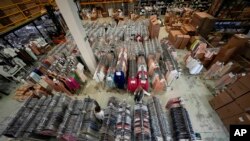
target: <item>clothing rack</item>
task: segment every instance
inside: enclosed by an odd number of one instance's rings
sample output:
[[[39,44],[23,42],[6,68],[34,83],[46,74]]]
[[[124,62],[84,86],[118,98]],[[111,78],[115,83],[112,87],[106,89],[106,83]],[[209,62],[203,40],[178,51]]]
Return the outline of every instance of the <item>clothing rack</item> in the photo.
[[[148,125],[148,134],[146,137],[145,132],[145,127],[144,122],[147,122],[147,121],[144,121],[144,120],[143,109],[142,109],[144,106],[144,110],[147,110],[145,111],[144,111],[146,114],[147,119],[148,117],[148,110],[147,106],[142,103],[136,103],[135,108],[138,107],[138,109],[135,109],[135,112],[134,115],[136,115],[135,113],[139,114],[140,122],[141,133],[139,133],[141,135],[138,135],[138,133],[134,135],[135,136],[135,140],[144,141],[151,141],[151,138],[150,125]],[[135,126],[134,129],[137,127],[134,125]],[[136,118],[135,116],[133,117]],[[149,123],[149,118],[148,120]],[[134,123],[135,125],[135,120]],[[134,132],[135,134],[135,131]]]
[[[117,117],[117,108],[112,105],[110,105],[106,110],[105,108],[104,115],[105,115],[101,129],[100,128],[101,137],[100,141],[107,141],[114,140],[115,134],[115,125]],[[113,123],[112,121],[113,119]],[[111,132],[113,133],[110,133]]]
[[[170,113],[172,118],[173,126],[174,136],[176,140],[184,139],[188,139],[192,141],[196,140],[195,139],[195,135],[190,121],[189,116],[185,108],[183,107],[175,107],[170,109]]]
[[[117,120],[116,126],[118,126],[118,124],[122,123],[122,129],[116,128],[116,140],[125,141],[127,141],[131,139],[131,119],[130,105],[128,105],[125,101],[121,103],[118,107],[118,118],[120,114],[121,118],[121,121],[120,122]],[[126,123],[129,122],[128,120],[127,122],[127,117],[129,117],[130,118],[130,123],[128,123],[129,125],[129,129],[126,129],[125,126]],[[129,137],[125,138],[125,133],[128,132],[129,132],[130,136],[129,134]],[[123,132],[121,134],[117,133],[119,132]],[[127,113],[127,110],[129,110],[129,113]]]

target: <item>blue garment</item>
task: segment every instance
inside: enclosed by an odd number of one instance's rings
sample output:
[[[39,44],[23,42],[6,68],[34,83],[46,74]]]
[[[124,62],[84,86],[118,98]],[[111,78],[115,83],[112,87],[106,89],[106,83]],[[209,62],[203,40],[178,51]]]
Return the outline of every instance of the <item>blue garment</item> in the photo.
[[[119,89],[124,89],[125,81],[125,76],[123,71],[116,71],[114,75],[114,81],[116,85]]]

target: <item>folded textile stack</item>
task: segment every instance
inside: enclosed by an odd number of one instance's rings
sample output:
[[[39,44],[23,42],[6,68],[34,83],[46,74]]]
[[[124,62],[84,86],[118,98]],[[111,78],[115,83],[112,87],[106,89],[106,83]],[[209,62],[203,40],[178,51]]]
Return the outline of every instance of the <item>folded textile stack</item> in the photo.
[[[132,118],[131,112],[130,105],[125,102],[121,103],[118,107],[118,113],[116,125],[116,135],[115,140],[118,141],[129,141],[133,140],[131,138],[132,129],[131,128],[132,124],[131,120],[132,122],[131,116]]]
[[[30,98],[28,97],[33,97],[34,96],[34,92],[29,90],[29,89],[33,87],[33,85],[23,85],[18,88],[16,90],[14,98],[15,99],[19,101],[25,101],[23,100]]]
[[[154,141],[171,141],[172,139],[172,138],[168,121],[167,117],[165,112],[163,112],[162,107],[158,98],[154,97],[153,97],[148,100],[148,107],[150,118],[151,123],[152,139]]]
[[[189,117],[187,110],[183,107],[174,107],[170,109],[170,113],[172,120],[174,135],[175,140],[195,140],[195,135]]]
[[[151,141],[151,133],[150,128],[151,130],[149,119],[149,115],[147,106],[141,103],[137,103],[134,107],[134,139],[137,141]]]
[[[117,113],[118,111],[116,107],[111,104],[111,105],[108,106],[104,111],[104,117],[101,129],[100,130],[101,138],[100,136],[100,141],[114,141],[115,139],[115,131],[117,119]]]
[[[202,70],[203,69],[203,65],[199,60],[192,58],[192,57],[191,55],[188,55],[184,57],[188,59],[184,60],[185,64],[185,66],[189,69],[189,73],[192,74],[199,74]]]

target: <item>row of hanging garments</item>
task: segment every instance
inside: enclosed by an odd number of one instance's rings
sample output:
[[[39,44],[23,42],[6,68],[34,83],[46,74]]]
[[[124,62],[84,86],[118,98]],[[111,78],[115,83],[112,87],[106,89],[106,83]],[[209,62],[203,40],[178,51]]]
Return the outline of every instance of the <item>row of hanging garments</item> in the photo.
[[[83,100],[71,100],[66,110],[65,109],[64,117],[61,124],[60,125],[58,130],[58,134],[57,136],[60,140],[71,141],[77,140],[77,137],[78,131],[81,127],[81,123],[83,119],[83,115],[82,111],[84,110],[84,106],[86,106]]]
[[[118,110],[117,107],[116,107],[111,104],[106,108],[105,107],[104,113],[104,117],[101,129],[100,130],[100,141],[114,141],[115,139],[115,133],[117,118],[117,114]]]
[[[118,105],[118,113],[116,125],[116,132],[115,141],[123,141],[121,140],[127,141],[131,141],[132,135],[131,137],[132,129],[132,119],[131,106],[125,102],[123,102]]]
[[[167,115],[163,110],[161,106],[160,101],[157,97],[153,97],[148,100],[148,104],[147,104],[149,112],[151,129],[152,133],[152,137],[153,141],[172,141],[172,136],[170,131],[170,127],[168,122]]]
[[[127,53],[127,49],[123,47],[122,46],[119,50],[118,60],[117,61],[116,70],[114,76],[114,81],[117,87],[117,88],[121,89],[125,89],[124,88],[126,81],[127,65],[127,57],[128,59]]]
[[[172,123],[173,135],[173,139],[176,140],[196,140],[195,132],[194,132],[190,119],[188,112],[183,106],[183,99],[180,97],[175,97],[177,98],[173,98],[168,101],[166,107],[169,111],[170,109],[170,115]]]
[[[134,118],[133,122],[134,128],[134,140],[139,141],[150,141],[152,140],[151,135],[151,129],[148,109],[147,106],[141,103],[136,103],[134,107]]]

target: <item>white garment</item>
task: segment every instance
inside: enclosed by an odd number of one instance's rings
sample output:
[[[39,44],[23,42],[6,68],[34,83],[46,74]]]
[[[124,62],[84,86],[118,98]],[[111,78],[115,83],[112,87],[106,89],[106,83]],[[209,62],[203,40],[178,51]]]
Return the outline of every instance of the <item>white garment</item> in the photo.
[[[14,49],[10,48],[4,48],[3,52],[5,52],[3,53],[12,57],[18,56],[17,55]]]
[[[26,47],[25,50],[34,60],[37,60],[38,58],[36,56],[29,47]]]
[[[104,113],[102,109],[100,112],[96,113],[97,112],[94,113],[96,118],[100,120],[103,120],[104,118]]]

